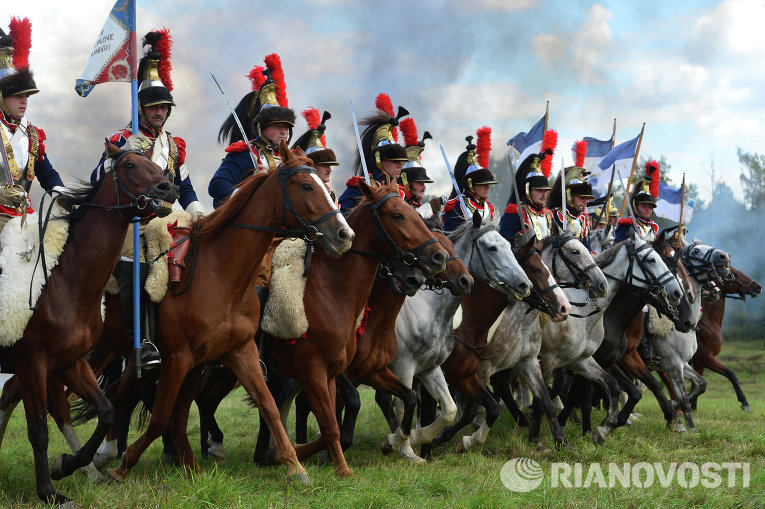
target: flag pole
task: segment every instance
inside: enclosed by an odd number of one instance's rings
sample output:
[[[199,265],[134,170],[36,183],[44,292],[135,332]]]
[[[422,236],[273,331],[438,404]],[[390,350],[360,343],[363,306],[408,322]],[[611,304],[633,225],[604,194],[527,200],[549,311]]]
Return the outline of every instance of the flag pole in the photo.
[[[547,131],[548,126],[549,108],[549,101],[550,100],[546,101],[546,111],[544,119],[544,127],[543,132]]]
[[[614,118],[613,128],[611,140],[611,150],[613,150],[615,146],[615,142],[616,122],[617,118]]]
[[[626,201],[629,199],[629,192],[639,154],[640,149],[644,132],[645,123],[643,123],[640,134],[635,153],[633,158],[633,162],[630,174],[626,188],[624,189],[625,197],[620,212],[620,216],[623,216]]]
[[[140,327],[140,299],[141,295],[140,280],[140,229],[138,217],[133,217],[132,221],[133,227],[133,336],[133,350],[135,369],[137,378],[141,379],[141,365],[140,352],[141,348]],[[131,70],[131,97],[132,131],[134,135],[139,134],[138,89],[137,62],[136,17],[136,0],[130,2],[130,10],[129,61],[129,66]]]
[[[681,247],[681,239],[683,223],[684,204],[685,186],[685,174],[684,172],[682,181],[681,192],[681,205],[679,221],[677,235],[676,239],[678,239],[676,243],[677,247]]]

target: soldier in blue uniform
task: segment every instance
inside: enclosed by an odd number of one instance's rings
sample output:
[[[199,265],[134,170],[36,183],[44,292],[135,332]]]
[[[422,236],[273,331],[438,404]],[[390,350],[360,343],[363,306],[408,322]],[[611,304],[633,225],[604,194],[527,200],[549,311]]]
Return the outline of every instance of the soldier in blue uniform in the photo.
[[[546,157],[552,157],[552,150],[528,156],[520,165],[515,176],[517,188],[521,198],[520,203],[520,208],[528,236],[533,234],[537,241],[542,240],[551,234],[553,219],[551,211],[545,206],[551,188],[547,179],[540,169],[540,164]],[[518,199],[512,191],[507,206],[500,220],[500,234],[513,245],[518,246],[523,245],[528,238],[522,235],[521,219],[518,214]]]
[[[565,220],[565,228],[573,233],[586,247],[590,249],[588,237],[590,226],[589,217],[587,213],[587,203],[593,198],[591,185],[587,180],[585,168],[578,166],[571,166],[562,171],[555,183],[548,199],[547,206],[552,210],[554,221],[563,229]],[[566,197],[565,212],[563,212],[561,191],[562,179],[566,181]]]
[[[393,108],[385,94],[380,94],[375,102],[378,107],[377,112],[361,120],[358,127],[365,127],[360,135],[362,148],[367,169],[373,186],[386,184],[387,178],[397,180],[400,176],[403,165],[409,160],[404,147],[397,143],[393,135],[393,131],[402,117],[408,115],[408,111],[404,107],[399,107],[397,115],[393,117]],[[354,175],[346,183],[346,188],[339,198],[340,208],[344,215],[357,205],[363,195],[359,187],[359,181],[364,179],[361,158],[357,155],[354,166]],[[399,192],[403,199],[406,195],[405,189],[399,185]],[[381,103],[381,98],[387,99],[385,107]]]
[[[477,211],[483,219],[493,220],[495,216],[495,208],[488,200],[489,186],[497,183],[491,171],[487,169],[491,144],[491,128],[483,127],[477,131],[477,141],[475,146],[472,142],[473,136],[466,137],[468,144],[465,151],[459,156],[454,168],[454,175],[466,206],[471,217]],[[455,230],[466,221],[456,191],[453,191],[451,199],[445,204],[443,219],[444,231],[448,233]]]
[[[656,238],[659,229],[658,224],[651,220],[658,195],[659,170],[657,161],[649,161],[646,165],[646,178],[637,183],[630,194],[630,202],[635,220],[635,228],[640,237],[647,241],[652,242]],[[632,217],[619,219],[615,234],[615,242],[623,241],[631,235],[633,221]]]
[[[21,215],[25,212],[32,212],[28,196],[33,181],[37,178],[44,190],[53,196],[66,190],[58,173],[53,167],[48,157],[44,143],[46,136],[42,129],[31,124],[25,117],[29,97],[39,92],[36,86],[33,75],[28,66],[28,49],[24,52],[17,42],[18,51],[14,51],[14,40],[31,39],[31,25],[28,19],[13,18],[8,36],[0,28],[0,197],[0,231],[12,217]]]
[[[244,96],[235,109],[236,114],[245,130],[249,143],[244,140],[232,114],[228,117],[219,130],[218,140],[230,144],[225,150],[227,154],[211,180],[207,189],[213,200],[213,205],[216,209],[226,198],[235,193],[240,182],[252,173],[265,171],[280,164],[279,147],[280,141],[290,142],[296,117],[294,111],[288,107],[281,63],[278,55],[272,54],[265,58],[266,68],[256,66],[250,74],[254,89]]]

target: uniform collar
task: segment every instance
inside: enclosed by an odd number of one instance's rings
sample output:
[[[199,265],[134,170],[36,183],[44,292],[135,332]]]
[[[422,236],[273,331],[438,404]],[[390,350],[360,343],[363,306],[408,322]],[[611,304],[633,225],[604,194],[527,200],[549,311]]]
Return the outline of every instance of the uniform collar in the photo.
[[[526,198],[523,199],[523,204],[527,206],[531,211],[539,215],[541,215],[545,213],[547,209],[544,205],[540,208],[533,204]]]
[[[0,119],[5,126],[9,128],[13,133],[19,125],[23,122],[23,118],[18,121],[10,115],[5,113],[4,111],[0,110]]]
[[[483,208],[483,207],[487,200],[483,200],[478,197],[469,190],[465,190],[464,195],[470,199],[470,200],[481,208]]]

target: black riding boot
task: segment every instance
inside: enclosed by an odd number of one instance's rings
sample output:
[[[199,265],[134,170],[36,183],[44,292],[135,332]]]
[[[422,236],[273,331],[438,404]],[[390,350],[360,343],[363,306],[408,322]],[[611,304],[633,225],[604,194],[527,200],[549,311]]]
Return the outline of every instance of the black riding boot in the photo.
[[[263,359],[264,351],[263,353],[264,345],[264,333],[261,329],[260,326],[262,322],[269,293],[269,287],[256,286],[256,294],[258,298],[260,306],[260,315],[258,329],[255,337],[255,341],[258,348],[261,365],[265,381],[268,381],[266,365]]]
[[[655,369],[658,367],[660,358],[651,354],[650,345],[647,328],[648,323],[648,312],[643,312],[643,325],[640,342],[637,348],[637,352],[646,366],[650,369]]]
[[[119,285],[123,324],[123,328],[128,338],[132,341],[134,332],[133,323],[133,261],[119,260],[115,268],[114,275]],[[148,273],[148,263],[140,263],[140,286],[141,290],[139,322],[140,326],[141,350],[141,362],[144,368],[160,365],[160,357],[157,347],[150,341],[146,332],[146,322],[148,299],[143,289]]]

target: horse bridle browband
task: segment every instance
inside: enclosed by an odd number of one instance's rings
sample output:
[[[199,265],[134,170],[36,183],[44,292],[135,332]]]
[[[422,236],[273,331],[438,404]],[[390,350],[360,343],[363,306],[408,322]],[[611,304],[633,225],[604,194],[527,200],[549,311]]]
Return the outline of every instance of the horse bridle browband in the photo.
[[[391,198],[400,197],[399,192],[391,192],[384,195],[370,205],[370,211],[375,221],[375,226],[377,238],[380,243],[386,242],[393,247],[395,255],[393,256],[377,252],[369,252],[358,250],[351,248],[347,252],[352,254],[369,257],[381,258],[389,262],[393,261],[401,263],[408,266],[412,266],[418,264],[423,271],[429,272],[428,266],[419,258],[421,250],[439,241],[433,236],[410,251],[407,251],[400,247],[390,236],[383,224],[378,211],[387,200]],[[394,275],[386,263],[382,263],[379,268],[378,272],[381,277],[386,278]]]

